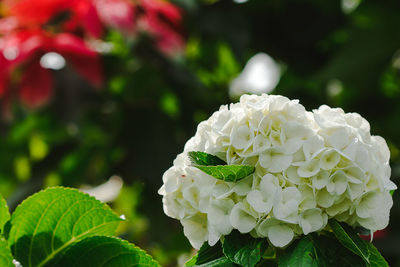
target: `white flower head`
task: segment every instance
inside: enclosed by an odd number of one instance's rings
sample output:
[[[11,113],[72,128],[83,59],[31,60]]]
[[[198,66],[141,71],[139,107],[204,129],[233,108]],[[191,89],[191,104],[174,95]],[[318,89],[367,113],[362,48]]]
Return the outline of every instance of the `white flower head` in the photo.
[[[194,248],[198,248],[206,241],[212,246],[223,236],[230,234],[232,230],[267,238],[275,247],[285,247],[298,235],[321,231],[325,228],[329,219],[334,218],[353,226],[361,226],[373,231],[382,229],[387,226],[393,201],[389,191],[397,188],[390,178],[391,172],[389,164],[390,154],[385,140],[378,136],[371,136],[369,123],[357,113],[345,113],[342,109],[329,107],[325,105],[309,113],[297,100],[289,100],[286,96],[258,95],[243,95],[238,103],[223,106],[207,120],[200,123],[195,134],[185,145],[184,152],[177,156],[172,167],[163,174],[163,185],[159,191],[163,198],[163,206],[166,214],[181,221],[185,234]],[[219,180],[192,166],[187,154],[191,151],[200,151],[215,155],[230,165],[249,165],[255,167],[255,172],[242,180],[235,182]]]

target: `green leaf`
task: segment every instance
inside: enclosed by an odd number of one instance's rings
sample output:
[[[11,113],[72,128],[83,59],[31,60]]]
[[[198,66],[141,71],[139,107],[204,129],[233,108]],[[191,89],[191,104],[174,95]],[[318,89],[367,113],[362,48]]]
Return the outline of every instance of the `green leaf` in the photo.
[[[311,239],[309,235],[301,237],[301,239],[295,242],[284,251],[278,258],[278,267],[315,267],[319,265],[316,258],[315,249]]]
[[[6,222],[10,219],[10,217],[9,209],[6,202],[4,198],[0,195],[0,233],[3,234],[4,224],[5,226]]]
[[[73,266],[76,267],[123,267],[136,266],[159,267],[160,265],[149,255],[146,252],[124,240],[114,237],[96,236],[85,239],[77,243],[67,250],[61,258],[48,266],[67,267]]]
[[[13,263],[13,257],[7,243],[7,241],[3,238],[1,236],[0,241],[0,266],[5,267],[15,267],[15,265]]]
[[[14,256],[24,267],[39,266],[43,266],[51,260],[59,256],[69,247],[74,243],[82,240],[90,236],[99,235],[113,235],[121,220],[106,204],[102,203],[94,198],[75,189],[58,187],[46,189],[28,198],[20,204],[12,215],[8,226],[8,242]]]
[[[196,165],[195,167],[212,176],[217,179],[223,180],[229,182],[236,182],[248,176],[254,172],[255,171],[255,167],[246,165],[226,165],[220,166],[222,165],[216,166],[198,166]]]
[[[347,225],[343,223],[339,223],[338,221],[332,219],[328,222],[334,234],[341,244],[354,253],[358,255],[367,263],[369,263],[369,252],[368,247],[364,241],[358,236],[354,229]]]
[[[318,264],[318,266],[325,267],[331,267],[335,266],[346,267],[366,267],[366,263],[357,255],[353,253],[343,246],[336,238],[331,232],[329,235],[322,235],[312,234],[312,241],[315,249],[315,253]]]
[[[195,255],[191,258],[191,259],[186,262],[184,266],[187,267],[195,266],[196,265],[197,257],[198,259],[198,254],[197,254]]]
[[[205,242],[196,255],[185,264],[185,266],[193,266],[201,264],[206,263],[224,256],[223,252],[222,251],[221,243],[219,242],[213,246],[209,246],[207,242]]]
[[[256,265],[260,260],[263,254],[268,247],[268,243],[266,239],[254,238],[249,235],[240,234],[238,231],[233,231],[230,235],[226,236],[223,242],[223,251],[226,257],[231,261],[242,266],[247,266],[252,267]]]
[[[192,151],[188,153],[188,155],[191,161],[194,165],[209,166],[226,165],[226,162],[214,155],[203,152],[197,151]]]
[[[235,264],[231,262],[228,258],[224,257],[220,257],[222,258],[219,258],[210,262],[199,265],[195,265],[195,266],[200,267],[232,267],[236,266]]]
[[[370,263],[369,266],[372,267],[389,267],[388,263],[387,262],[379,252],[373,244],[363,240],[367,245],[369,253],[369,259]]]
[[[214,177],[214,178],[230,182],[235,182],[240,180],[250,175],[255,171],[255,167],[247,165],[226,165],[226,162],[216,156],[204,152],[196,151],[192,151],[188,153],[190,159],[194,165],[193,166]]]

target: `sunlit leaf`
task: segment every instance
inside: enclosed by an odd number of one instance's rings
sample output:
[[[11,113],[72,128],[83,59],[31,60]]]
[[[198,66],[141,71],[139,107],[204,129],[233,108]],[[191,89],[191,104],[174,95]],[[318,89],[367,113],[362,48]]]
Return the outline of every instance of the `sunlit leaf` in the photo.
[[[102,203],[94,198],[75,189],[57,187],[47,189],[36,194],[28,198],[19,205],[11,217],[10,223],[8,229],[8,242],[14,256],[24,267],[38,266],[42,266],[59,256],[69,247],[73,244],[91,236],[98,235],[114,235],[117,227],[121,220],[106,204]]]
[[[6,202],[4,198],[0,195],[0,233],[3,233],[3,229],[5,224],[10,218],[9,209]]]
[[[151,267],[159,267],[160,265],[149,255],[144,251],[126,241],[114,237],[94,236],[85,239],[75,244],[65,252],[62,258],[52,264],[52,266],[63,267],[68,267],[72,266],[77,267],[97,267],[101,266],[114,267],[144,266]]]
[[[5,267],[15,267],[13,263],[13,258],[11,252],[9,248],[6,240],[2,237],[0,237],[0,266]]]

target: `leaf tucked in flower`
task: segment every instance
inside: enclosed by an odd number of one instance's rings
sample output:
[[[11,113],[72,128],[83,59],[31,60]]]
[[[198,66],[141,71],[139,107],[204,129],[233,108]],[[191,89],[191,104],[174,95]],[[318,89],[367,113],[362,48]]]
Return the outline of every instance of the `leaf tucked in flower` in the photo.
[[[230,182],[235,182],[240,180],[250,175],[255,171],[255,167],[247,165],[226,165],[226,162],[214,155],[203,152],[197,151],[192,151],[187,153],[193,165],[193,166],[212,176],[217,179]]]
[[[195,165],[209,166],[226,165],[226,162],[214,155],[203,152],[197,151],[190,151],[192,152],[188,152],[189,157],[192,163]]]
[[[230,182],[236,182],[248,176],[254,172],[255,171],[255,167],[246,165],[222,165],[217,166],[195,166],[195,167],[212,176],[217,179]]]

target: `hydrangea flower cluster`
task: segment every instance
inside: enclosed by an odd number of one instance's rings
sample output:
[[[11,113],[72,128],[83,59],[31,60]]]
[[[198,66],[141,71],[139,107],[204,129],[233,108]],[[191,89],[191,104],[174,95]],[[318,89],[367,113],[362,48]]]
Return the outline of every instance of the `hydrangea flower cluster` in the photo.
[[[331,108],[325,105],[310,113],[296,100],[290,100],[284,96],[260,95],[242,95],[239,103],[223,106],[207,120],[200,123],[196,133],[186,144],[183,153],[177,156],[172,167],[166,171],[163,177],[164,184],[159,191],[163,198],[164,211],[169,216],[180,220],[184,228],[184,233],[194,248],[199,249],[206,240],[212,246],[223,236],[236,229],[242,233],[249,233],[255,237],[267,237],[275,247],[285,247],[297,236],[323,230],[327,225],[328,219],[333,218],[353,226],[361,226],[372,231],[380,230],[387,226],[389,219],[389,212],[393,203],[390,190],[396,189],[396,185],[390,181],[389,151],[385,140],[379,136],[371,136],[369,123],[357,113],[345,113],[341,108]],[[191,151],[201,151],[218,156],[229,164],[239,164],[255,166],[255,172],[239,182],[228,182],[216,179],[192,166],[187,154]]]

